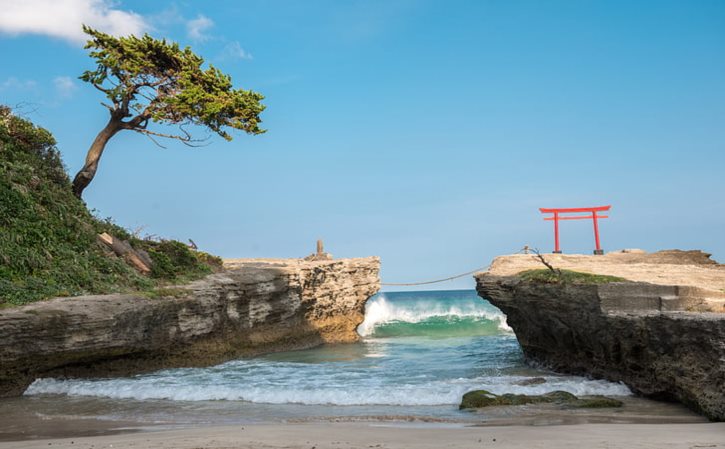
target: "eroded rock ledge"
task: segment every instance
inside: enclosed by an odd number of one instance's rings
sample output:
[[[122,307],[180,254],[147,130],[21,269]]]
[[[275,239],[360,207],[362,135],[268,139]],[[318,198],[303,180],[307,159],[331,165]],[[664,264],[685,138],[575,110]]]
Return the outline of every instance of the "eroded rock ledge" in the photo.
[[[210,365],[238,356],[273,351],[311,347],[326,342],[351,342],[359,339],[355,329],[364,320],[364,302],[379,290],[379,257],[317,261],[287,260],[250,260],[238,259],[225,261],[226,270],[180,288],[166,290],[171,296],[152,299],[143,295],[110,295],[60,298],[11,309],[0,310],[0,396],[19,395],[36,377],[59,376],[101,376],[126,375],[165,367]]]
[[[523,279],[517,273],[527,269],[540,269],[544,266],[531,255],[502,256],[496,259],[488,272],[476,274],[478,294],[504,311],[528,359],[558,371],[623,382],[636,392],[650,398],[679,401],[715,421],[725,421],[725,294],[721,287],[725,284],[725,269],[702,253],[669,251],[651,254],[615,254],[604,256],[584,256],[544,255],[555,267],[591,273],[625,277],[634,281],[605,283],[546,283]]]

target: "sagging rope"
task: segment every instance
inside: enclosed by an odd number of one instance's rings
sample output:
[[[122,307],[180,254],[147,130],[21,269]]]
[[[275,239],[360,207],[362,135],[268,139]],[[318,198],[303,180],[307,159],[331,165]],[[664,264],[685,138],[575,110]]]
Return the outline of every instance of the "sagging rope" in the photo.
[[[413,286],[429,284],[438,283],[447,281],[459,278],[473,274],[477,272],[485,270],[487,267],[484,266],[468,272],[461,274],[441,279],[429,281],[410,283],[381,283],[381,285],[386,286]]]
[[[441,279],[429,281],[410,283],[381,283],[382,286],[413,286],[431,284],[443,282],[447,281],[452,280],[466,276],[471,275],[477,272],[483,271],[489,267],[485,266],[468,272],[461,274]],[[539,252],[533,249],[526,245],[520,250],[515,254],[523,253],[524,254],[529,254],[532,252]]]

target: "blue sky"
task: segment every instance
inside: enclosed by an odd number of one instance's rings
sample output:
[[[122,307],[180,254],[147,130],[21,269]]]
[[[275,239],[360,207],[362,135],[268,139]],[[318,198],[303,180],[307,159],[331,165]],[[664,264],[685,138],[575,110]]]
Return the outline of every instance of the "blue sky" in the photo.
[[[195,240],[202,249],[227,257],[300,257],[312,252],[318,237],[336,257],[382,256],[384,282],[404,282],[443,277],[487,265],[496,255],[514,252],[526,244],[548,251],[553,248],[552,224],[543,221],[537,208],[612,205],[611,218],[600,223],[604,249],[703,249],[725,262],[725,1],[275,1],[159,2],[84,0],[0,1],[0,102],[20,106],[20,113],[54,132],[70,173],[79,170],[89,144],[108,119],[99,93],[76,78],[93,65],[82,48],[81,21],[116,34],[144,31],[188,45],[232,76],[235,85],[265,94],[264,136],[237,134],[231,144],[215,137],[207,147],[191,149],[170,141],[163,150],[141,135],[122,132],[109,143],[97,176],[84,195],[90,207],[141,233]],[[562,224],[563,251],[590,253],[594,246],[590,222],[573,221]],[[474,282],[467,278],[435,288],[471,288]]]

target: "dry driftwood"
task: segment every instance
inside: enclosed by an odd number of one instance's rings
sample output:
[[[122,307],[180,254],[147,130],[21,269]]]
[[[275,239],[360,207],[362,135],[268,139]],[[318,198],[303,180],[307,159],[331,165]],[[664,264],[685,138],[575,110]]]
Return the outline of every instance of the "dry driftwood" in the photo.
[[[115,238],[107,233],[98,234],[98,241],[110,248],[117,256],[121,257],[133,266],[138,271],[143,274],[148,274],[151,270],[151,260],[147,253],[133,249],[128,242]]]

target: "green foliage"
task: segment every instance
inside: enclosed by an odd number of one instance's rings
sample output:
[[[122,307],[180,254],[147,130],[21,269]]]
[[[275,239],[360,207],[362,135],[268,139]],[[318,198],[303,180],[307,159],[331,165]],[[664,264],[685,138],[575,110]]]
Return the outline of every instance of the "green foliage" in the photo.
[[[140,275],[119,258],[107,256],[96,242],[97,234],[107,232],[119,238],[134,241],[127,231],[108,220],[99,220],[90,213],[82,202],[72,194],[70,183],[51,134],[28,121],[13,115],[9,108],[0,105],[0,306],[22,304],[51,297],[106,293],[136,290],[147,290],[157,284],[174,279],[189,279],[202,276],[220,265],[212,256],[192,251],[179,242],[151,242],[143,244],[154,250],[153,259],[166,257],[162,270],[152,279]]]
[[[554,271],[547,269],[538,269],[534,270],[529,270],[519,273],[518,276],[525,280],[529,281],[545,283],[584,284],[601,284],[613,282],[624,282],[626,279],[619,277],[578,272],[569,270],[560,270]]]
[[[207,265],[214,271],[220,271],[223,267],[223,261],[220,257],[201,251],[195,250],[194,253],[195,257],[202,263]]]
[[[53,296],[68,296],[89,293],[103,293],[117,290],[119,286],[130,288],[146,288],[150,282],[137,274],[120,260],[105,257],[95,244],[96,234],[104,229],[104,224],[95,220],[82,203],[71,194],[69,180],[63,166],[53,138],[49,132],[13,115],[7,106],[0,108],[0,303],[20,304]]]
[[[135,239],[131,241],[131,245],[136,249],[142,249],[148,253],[153,262],[151,276],[158,279],[174,280],[180,277],[193,277],[208,274],[213,271],[212,266],[205,260],[213,258],[205,253],[198,252],[191,249],[186,245],[180,242],[172,240],[163,240],[159,242]]]
[[[115,37],[84,26],[84,31],[90,38],[85,47],[97,64],[96,69],[84,72],[80,79],[90,83],[103,92],[113,105],[106,105],[113,112],[120,112],[122,118],[134,117],[123,124],[125,128],[149,134],[159,135],[145,130],[148,120],[158,123],[179,125],[192,124],[204,126],[228,140],[232,137],[223,129],[227,127],[241,130],[251,134],[259,134],[265,131],[258,126],[261,122],[259,115],[265,107],[260,103],[264,96],[250,90],[234,89],[230,77],[212,65],[203,69],[204,60],[193,52],[189,47],[182,48],[176,43],[155,39],[147,34],[140,38],[135,36]],[[176,137],[186,141],[191,140],[189,134],[182,130],[182,134]]]

